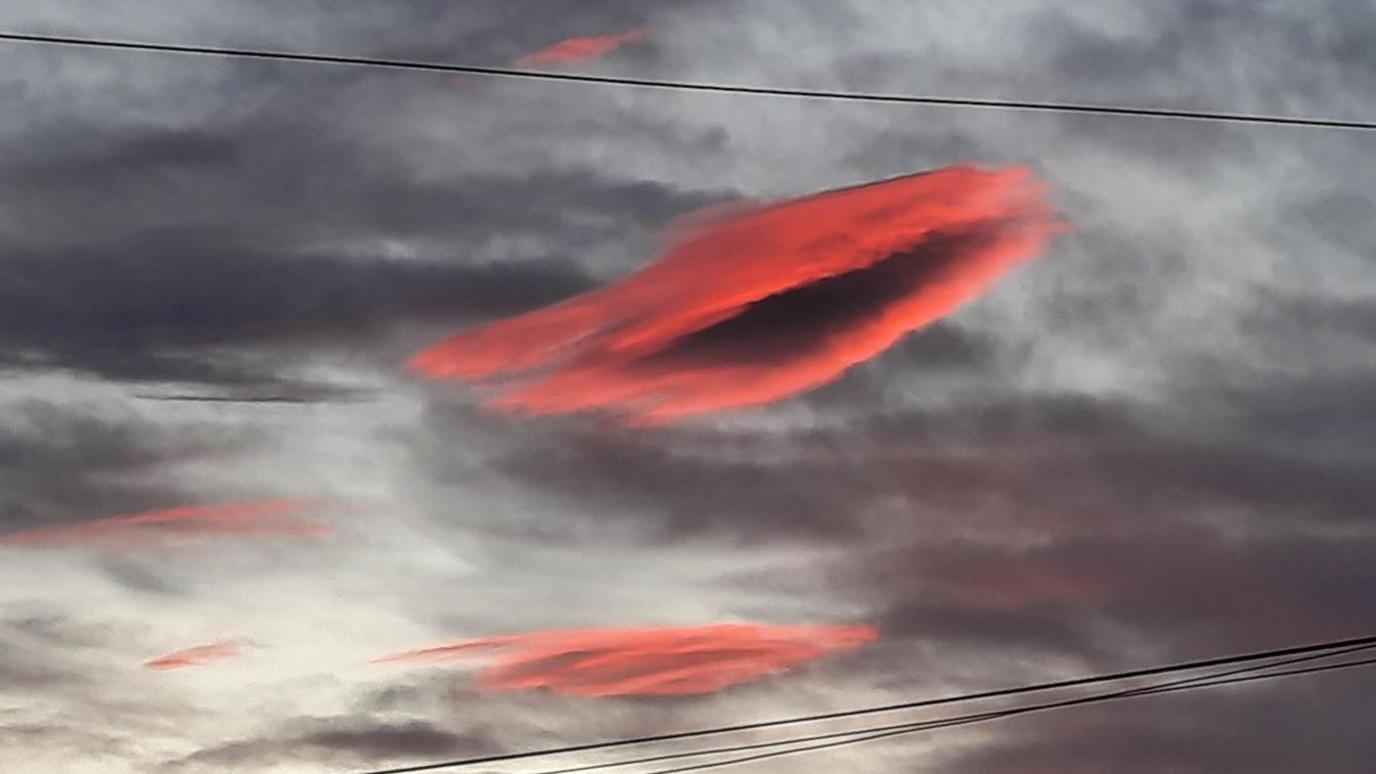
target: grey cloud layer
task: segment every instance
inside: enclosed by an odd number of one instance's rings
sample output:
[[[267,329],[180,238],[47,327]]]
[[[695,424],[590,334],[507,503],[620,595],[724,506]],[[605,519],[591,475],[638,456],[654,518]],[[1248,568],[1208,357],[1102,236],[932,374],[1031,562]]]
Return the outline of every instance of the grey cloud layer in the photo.
[[[23,554],[0,579],[33,598],[6,599],[0,677],[42,712],[0,712],[7,746],[24,751],[79,750],[73,770],[216,771],[233,764],[302,772],[529,745],[548,736],[583,740],[1011,683],[1059,674],[1351,634],[1372,616],[1375,419],[1376,285],[1366,136],[1201,125],[744,100],[82,52],[2,49],[0,92],[20,106],[1,118],[0,253],[0,362],[11,382],[0,427],[0,523],[13,530],[234,494],[311,491],[369,502],[348,540],[274,554],[227,547],[204,560]],[[795,194],[964,160],[1034,163],[1077,230],[963,312],[800,400],[676,428],[628,431],[581,419],[520,423],[474,411],[468,394],[411,386],[393,376],[406,352],[455,327],[546,304],[639,266],[674,216],[728,198]],[[1376,90],[1366,4],[1173,2],[872,4],[397,2],[343,9],[327,2],[170,3],[9,4],[0,27],[499,63],[566,37],[652,25],[650,39],[586,68],[663,77],[1362,117]],[[832,666],[690,702],[619,700],[597,706],[546,696],[480,696],[450,671],[388,677],[359,666],[378,648],[541,626],[767,617],[877,620],[888,639]],[[1195,698],[1163,697],[1097,715],[1046,715],[931,747],[934,771],[1365,771],[1372,750],[1358,728],[1365,676]],[[140,684],[115,665],[217,635],[221,624],[277,637],[246,664]],[[138,403],[148,381],[164,391],[315,395],[321,384],[367,384],[372,402],[302,408]],[[911,747],[893,745],[836,758],[796,758],[764,771],[915,771]],[[43,640],[38,621],[85,621],[83,639]],[[114,712],[99,698],[123,691],[138,711]]]
[[[34,399],[4,405],[5,419],[0,425],[0,532],[63,523],[175,504],[189,495],[161,473],[166,466],[209,456],[241,453],[256,441],[255,434],[245,429],[218,431],[206,425],[140,422],[136,417],[103,415],[90,405],[56,405],[51,402]]]

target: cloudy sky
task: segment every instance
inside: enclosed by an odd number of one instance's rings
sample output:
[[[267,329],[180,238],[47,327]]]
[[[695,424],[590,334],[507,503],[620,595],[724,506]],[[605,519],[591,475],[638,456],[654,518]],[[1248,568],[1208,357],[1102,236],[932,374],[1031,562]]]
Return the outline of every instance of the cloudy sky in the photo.
[[[1376,616],[1376,478],[1376,278],[1369,162],[1376,136],[1352,132],[692,94],[352,68],[9,45],[0,54],[0,534],[0,750],[33,772],[343,771],[837,709],[1368,633]],[[0,30],[510,65],[682,80],[1371,119],[1376,93],[1375,19],[1367,2],[1050,2],[495,0],[68,0],[11,0],[0,7]],[[1071,228],[968,304],[817,390],[659,426],[629,426],[599,413],[519,417],[484,410],[480,390],[407,372],[407,357],[451,332],[541,307],[616,280],[652,261],[682,216],[731,202],[776,200],[963,163],[1028,166]],[[755,771],[1357,774],[1376,754],[1368,719],[1372,676],[1355,673],[1260,687],[1149,699],[759,764]],[[651,648],[655,667],[674,661],[685,630],[745,636],[742,623],[798,643],[760,647],[776,668],[702,694],[567,691],[515,670],[535,691],[501,684],[528,653],[450,661],[376,658],[488,637],[541,652],[584,629],[651,628],[575,645],[571,653]],[[530,56],[564,39],[628,33],[618,45],[577,63]],[[108,520],[170,510],[187,518],[157,524]]]

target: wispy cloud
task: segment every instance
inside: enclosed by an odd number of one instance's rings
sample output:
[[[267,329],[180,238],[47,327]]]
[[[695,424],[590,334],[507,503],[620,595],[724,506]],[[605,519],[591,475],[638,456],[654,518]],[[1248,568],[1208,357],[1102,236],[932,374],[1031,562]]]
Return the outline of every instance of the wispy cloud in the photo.
[[[234,639],[186,648],[144,662],[144,668],[159,670],[172,670],[204,665],[240,655],[253,644],[249,639]]]
[[[600,409],[634,421],[659,421],[715,410],[767,403],[827,382],[978,295],[1007,270],[1033,256],[1062,225],[1043,201],[1043,188],[1021,167],[989,171],[964,165],[831,191],[760,207],[718,210],[675,227],[669,247],[647,267],[617,282],[536,311],[457,334],[414,355],[409,365],[426,376],[474,380],[497,390],[496,408],[533,415]]]
[[[725,624],[678,628],[623,628],[541,631],[457,641],[389,655],[378,660],[384,662],[443,662],[474,657],[493,660],[478,673],[482,688],[496,691],[546,689],[558,693],[594,696],[631,695],[685,695],[709,693],[778,672],[837,651],[853,648],[874,639],[877,631],[865,625],[828,626],[824,625],[774,626],[761,624]]]
[[[576,62],[599,57],[624,46],[644,39],[649,33],[648,27],[640,26],[622,32],[596,36],[573,37],[567,38],[540,50],[519,57],[512,63],[518,67],[532,67],[545,64]]]
[[[303,513],[323,505],[323,501],[309,498],[280,498],[276,499],[180,507],[94,520],[71,525],[28,529],[0,536],[0,546],[39,548],[90,545],[104,548],[133,550],[162,547],[183,539],[213,536],[318,536],[330,533],[331,527],[323,522],[300,518]]]

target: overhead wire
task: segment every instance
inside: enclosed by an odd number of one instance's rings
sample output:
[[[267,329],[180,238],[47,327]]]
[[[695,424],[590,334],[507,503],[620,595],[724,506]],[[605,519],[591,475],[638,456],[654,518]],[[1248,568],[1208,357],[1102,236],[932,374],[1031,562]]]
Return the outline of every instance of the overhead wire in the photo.
[[[813,752],[901,736],[918,732],[969,725],[1031,713],[1091,704],[1114,700],[1178,692],[1353,668],[1376,664],[1376,658],[1314,666],[1283,671],[1217,679],[1206,676],[1201,678],[1064,700],[975,714],[863,730],[863,735],[852,732],[842,739],[737,758],[649,771],[642,774],[679,774],[748,763],[802,753]],[[800,744],[807,740],[795,739],[792,744]]]
[[[1376,131],[1376,121],[1115,105],[1061,102],[1016,100],[813,89],[648,78],[458,64],[445,62],[202,45],[161,43],[130,40],[0,31],[0,41],[15,43],[288,62],[409,70],[564,83],[630,87],[647,89],[865,103],[917,105],[1125,117],[1184,120],[1364,131]]]
[[[571,774],[696,757],[796,745],[811,742],[866,735],[878,732],[917,731],[941,727],[950,723],[962,724],[975,718],[990,719],[1033,710],[1029,708],[1010,708],[971,715],[881,726],[869,726],[841,731],[734,745],[705,748],[554,769],[542,769],[528,774]],[[1199,684],[1203,687],[1232,683],[1232,676],[1262,671],[1271,677],[1286,676],[1290,673],[1268,672],[1279,667],[1333,658],[1376,648],[1376,643],[1315,654],[1172,681],[1152,686],[1143,686],[1103,695],[1103,699],[1154,694],[1192,684]],[[1363,662],[1353,662],[1349,665],[1376,663],[1376,659]],[[1053,703],[1038,708],[1047,709],[1063,705]]]
[[[1001,698],[1214,668],[1376,645],[1376,635],[1365,636],[1138,669],[1000,689],[759,721],[545,748],[539,748],[366,771],[359,774],[406,774],[522,760],[735,733],[963,703],[977,700]]]

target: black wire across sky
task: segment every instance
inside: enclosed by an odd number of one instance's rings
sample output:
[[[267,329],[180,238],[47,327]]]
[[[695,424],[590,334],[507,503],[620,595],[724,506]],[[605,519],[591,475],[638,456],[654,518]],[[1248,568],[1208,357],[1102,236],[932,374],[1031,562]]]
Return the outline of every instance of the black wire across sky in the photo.
[[[924,699],[817,714],[638,737],[433,762],[393,768],[369,770],[360,774],[407,774],[509,762],[743,732],[987,700],[1228,667],[1250,666],[1220,673],[1212,673],[1161,684],[1139,686],[1115,692],[951,718],[866,728],[844,733],[791,738],[783,745],[844,736],[849,738],[776,754],[788,754],[895,736],[945,725],[960,725],[1018,714],[1140,695],[1148,695],[1248,681],[1369,665],[1376,662],[1363,661],[1271,673],[1262,671],[1285,665],[1344,655],[1376,648],[1376,634],[1362,637],[1208,659],[953,696]],[[552,770],[539,774],[553,774],[615,767],[623,762]],[[691,755],[712,754],[756,747],[750,745],[690,751]],[[651,773],[661,774],[710,768],[710,763]],[[673,754],[636,760],[641,763],[690,756]],[[1261,672],[1247,677],[1236,677],[1247,672]]]
[[[1148,696],[1376,665],[1376,658],[1315,665],[1282,671],[1274,671],[1277,667],[1329,659],[1376,648],[1376,643],[1299,657],[1138,687],[998,710],[912,722],[863,727],[827,733],[787,737],[768,741],[704,748],[553,769],[543,769],[530,774],[572,774],[659,762],[766,749],[772,752],[664,771],[646,772],[642,774],[670,774],[861,743],[926,731],[967,725],[1032,713],[1128,698]]]
[[[185,55],[462,74],[501,78],[693,92],[867,103],[974,108],[1117,117],[1149,118],[1364,131],[1376,131],[1376,122],[1309,117],[1058,102],[1048,102],[809,89],[656,79],[454,64],[439,62],[183,44],[174,44],[0,31],[0,42]]]

